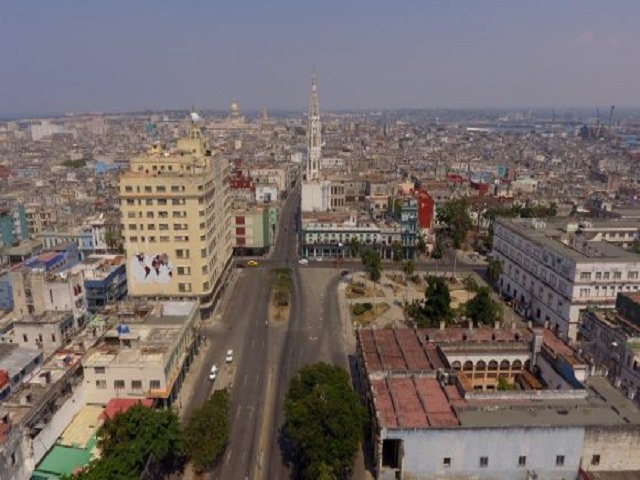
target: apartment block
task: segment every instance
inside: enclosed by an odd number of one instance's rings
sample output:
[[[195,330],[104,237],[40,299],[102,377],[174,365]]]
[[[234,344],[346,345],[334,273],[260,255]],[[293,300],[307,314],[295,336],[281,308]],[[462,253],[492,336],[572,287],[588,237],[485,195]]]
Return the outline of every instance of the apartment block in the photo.
[[[115,317],[117,326],[107,331],[100,341],[83,359],[84,385],[87,402],[106,405],[111,398],[147,398],[155,400],[165,406],[171,406],[176,398],[199,345],[199,335],[201,319],[197,301],[139,301],[120,303],[110,314]]]
[[[203,317],[208,317],[212,312],[225,286],[230,269],[232,249],[229,185],[229,168],[226,160],[215,155],[198,129],[193,129],[188,138],[179,139],[175,150],[165,151],[158,144],[145,155],[131,159],[130,170],[121,175],[119,184],[124,244],[127,260],[127,282],[129,295],[168,298],[199,299]]]
[[[127,295],[126,264],[124,256],[120,255],[92,255],[74,267],[74,270],[81,270],[84,275],[84,284],[86,292],[87,304],[88,311],[93,313],[99,310],[110,302],[123,299]]]
[[[233,213],[234,229],[234,248],[238,254],[243,254],[260,255],[268,252],[272,244],[275,231],[275,225],[271,225],[270,207],[266,206],[253,206],[253,207],[234,209]]]
[[[605,308],[612,308],[619,293],[640,291],[640,255],[634,254],[608,242],[600,241],[591,241],[579,234],[571,234],[556,228],[547,227],[547,223],[539,219],[497,219],[494,226],[493,256],[502,262],[502,274],[500,280],[500,289],[503,295],[513,299],[515,308],[525,316],[540,324],[548,324],[552,329],[566,338],[577,339],[580,312],[591,306]]]

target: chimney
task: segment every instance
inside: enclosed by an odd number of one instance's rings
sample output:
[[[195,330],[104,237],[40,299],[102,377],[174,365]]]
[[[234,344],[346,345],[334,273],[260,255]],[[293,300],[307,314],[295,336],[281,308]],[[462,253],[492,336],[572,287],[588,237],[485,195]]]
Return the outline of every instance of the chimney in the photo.
[[[439,324],[439,329],[441,330],[445,330],[445,321],[443,320],[441,320]]]

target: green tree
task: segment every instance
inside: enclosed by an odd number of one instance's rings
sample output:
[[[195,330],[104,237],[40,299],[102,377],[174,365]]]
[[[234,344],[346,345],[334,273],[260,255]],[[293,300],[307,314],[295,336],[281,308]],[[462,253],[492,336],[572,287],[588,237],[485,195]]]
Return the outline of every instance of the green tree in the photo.
[[[393,262],[397,265],[398,264],[403,260],[404,254],[403,248],[401,243],[396,241],[394,241],[391,246],[392,252],[392,258]]]
[[[382,269],[382,265],[381,258],[379,252],[368,249],[362,253],[362,262],[368,272],[369,278],[372,282],[376,282],[380,280],[381,276]]]
[[[421,255],[425,254],[427,250],[427,245],[423,235],[419,234],[417,240],[416,251]]]
[[[473,225],[469,212],[469,202],[467,198],[456,198],[446,202],[439,206],[437,213],[437,219],[448,226],[451,238],[455,249],[460,248],[465,241],[468,233]]]
[[[348,246],[349,244],[349,249],[351,257],[356,258],[360,256],[361,249],[361,245],[359,239],[355,236],[350,239]]]
[[[501,309],[498,303],[491,299],[491,290],[487,287],[480,287],[475,297],[467,302],[466,303],[465,310],[466,316],[472,320],[476,324],[493,325],[494,322],[501,320]]]
[[[440,321],[444,320],[449,325],[453,320],[453,312],[451,308],[451,299],[450,292],[445,280],[441,277],[433,276],[428,276],[428,283],[425,294],[424,313],[432,325],[438,325]]]
[[[270,287],[277,305],[284,306],[289,304],[291,288],[292,288],[291,281],[291,270],[287,268],[278,268],[271,271],[272,274],[270,282]]]
[[[503,272],[502,262],[498,259],[494,259],[489,260],[487,267],[487,276],[491,284],[495,286],[500,278]]]
[[[303,367],[291,381],[284,402],[285,423],[284,432],[293,449],[293,460],[297,474],[303,480],[316,480],[321,477],[328,480],[349,479],[356,453],[362,440],[364,413],[357,394],[352,390],[348,373],[340,367],[323,363]]]
[[[230,431],[229,410],[229,394],[227,389],[216,390],[200,409],[193,412],[184,430],[186,450],[197,472],[202,472],[214,465],[221,457],[227,445]]]
[[[415,264],[414,260],[409,260],[405,262],[403,266],[403,270],[405,274],[406,279],[407,279],[413,275],[415,271]]]
[[[469,295],[471,292],[475,292],[477,291],[479,286],[473,274],[469,274],[468,276],[464,278],[463,283]]]
[[[93,462],[84,470],[73,478],[79,480],[124,480],[139,477],[151,457],[159,470],[165,473],[175,471],[182,463],[185,457],[184,450],[184,442],[178,418],[175,412],[169,409],[151,409],[138,404],[123,413],[116,414],[113,419],[105,421],[97,434],[97,446],[101,452],[101,457]]]
[[[105,233],[104,240],[107,246],[107,249],[114,252],[121,253],[123,252],[122,233],[120,227],[115,229],[108,229]]]

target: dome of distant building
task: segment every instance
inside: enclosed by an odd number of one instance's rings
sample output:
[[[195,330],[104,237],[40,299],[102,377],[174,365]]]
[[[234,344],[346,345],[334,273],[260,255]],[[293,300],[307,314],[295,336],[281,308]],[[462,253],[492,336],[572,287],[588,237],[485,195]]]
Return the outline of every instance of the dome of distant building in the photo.
[[[233,101],[230,107],[230,115],[232,118],[236,118],[239,117],[240,113],[238,105],[235,101]]]

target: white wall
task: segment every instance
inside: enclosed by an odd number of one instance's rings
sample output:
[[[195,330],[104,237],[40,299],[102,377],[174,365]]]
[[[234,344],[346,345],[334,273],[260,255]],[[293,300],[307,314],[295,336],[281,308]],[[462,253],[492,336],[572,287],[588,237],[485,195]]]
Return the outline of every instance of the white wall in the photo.
[[[144,398],[150,388],[150,384],[151,380],[160,380],[160,389],[165,389],[167,386],[167,380],[162,366],[158,363],[151,363],[147,365],[142,364],[134,365],[127,364],[121,365],[114,364],[106,365],[104,374],[96,372],[94,366],[84,366],[84,387],[86,391],[86,401],[90,404],[98,404],[105,405],[111,398]],[[140,380],[142,383],[142,390],[134,390],[132,387],[132,380]],[[115,390],[115,380],[124,380],[126,388]],[[97,388],[97,381],[102,381],[106,381],[106,388]]]
[[[527,470],[535,470],[539,479],[576,478],[582,453],[584,434],[584,428],[547,428],[469,429],[456,428],[409,431],[388,431],[385,438],[398,438],[404,440],[404,452],[403,471],[405,479],[453,478],[460,479],[525,479]],[[480,469],[480,459],[483,455],[488,457],[488,466]],[[564,455],[564,466],[556,466],[557,455]],[[519,456],[526,456],[526,466],[518,467]],[[451,458],[451,467],[444,467],[443,460],[447,457]]]

